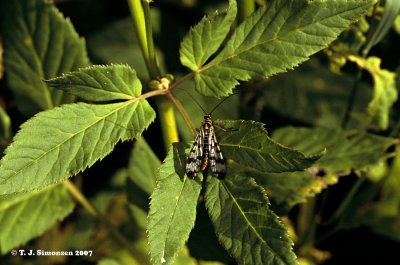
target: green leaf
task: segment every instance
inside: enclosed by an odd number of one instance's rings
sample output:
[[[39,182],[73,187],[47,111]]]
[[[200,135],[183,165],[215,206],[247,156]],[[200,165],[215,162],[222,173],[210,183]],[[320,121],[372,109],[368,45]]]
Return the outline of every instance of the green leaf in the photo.
[[[202,201],[197,208],[197,212],[195,225],[190,235],[187,245],[190,251],[190,255],[194,258],[198,260],[206,260],[219,261],[225,264],[231,264],[234,262],[233,258],[229,255],[225,249],[219,244],[218,239],[215,234],[213,225],[207,212],[205,206],[204,201]]]
[[[63,219],[73,211],[74,204],[68,193],[67,189],[62,185],[58,185],[48,187],[39,191],[35,191],[27,193],[15,194],[4,196],[0,196],[0,250],[3,255],[12,249],[26,243],[31,239],[43,234],[46,230],[50,228],[58,221]]]
[[[126,18],[106,23],[105,26],[85,36],[88,48],[92,61],[101,64],[108,64],[112,63],[127,64],[134,68],[141,80],[149,81],[149,76],[139,43],[137,39],[131,16]],[[151,23],[153,31],[153,34],[156,39],[163,38],[161,30],[161,20],[165,28],[165,12],[162,17],[156,5],[153,5],[150,11]],[[155,47],[159,66],[163,71],[164,65],[164,57],[161,51]],[[170,36],[171,32],[166,33]],[[177,56],[174,52],[175,58]]]
[[[126,187],[128,195],[129,209],[133,218],[138,226],[145,231],[147,228],[147,214],[149,210],[150,195],[154,190],[156,186],[156,175],[161,164],[161,162],[147,143],[145,139],[142,137],[137,140],[135,146],[132,151],[127,172],[128,176]]]
[[[5,54],[4,61],[8,85],[16,96],[18,107],[24,114],[29,115],[72,100],[62,92],[53,90],[47,87],[42,80],[48,79],[89,64],[84,42],[75,31],[70,21],[64,18],[51,2],[46,0],[16,0],[12,1],[3,1],[1,5],[2,17],[2,28]]]
[[[213,221],[216,233],[221,243],[236,260],[240,264],[262,264],[266,265],[279,264],[297,264],[296,257],[292,250],[293,243],[284,227],[277,216],[267,207],[269,203],[264,190],[256,184],[254,180],[250,178],[237,175],[229,175],[222,181],[212,177],[208,177],[205,196],[206,206],[212,221]]]
[[[153,191],[156,186],[156,173],[161,164],[158,158],[150,147],[147,143],[144,138],[138,138],[134,148],[129,162],[128,173],[130,179],[145,192],[150,195]]]
[[[307,154],[318,152],[326,148],[327,152],[320,160],[316,161],[315,166],[322,168],[328,172],[347,173],[352,169],[357,170],[361,170],[380,161],[383,158],[388,157],[387,149],[398,142],[396,139],[383,137],[367,133],[354,134],[352,131],[346,131],[323,128],[305,128],[285,127],[274,132],[273,138],[278,141],[283,143],[292,148],[303,151]]]
[[[103,105],[92,105],[84,103],[65,105],[40,113],[22,125],[20,130],[14,138],[14,142],[5,150],[6,154],[0,162],[0,194],[6,194],[42,188],[51,183],[63,180],[79,172],[92,165],[98,160],[103,158],[112,151],[117,142],[132,139],[139,136],[155,118],[155,113],[147,101],[136,98],[125,102]]]
[[[45,81],[50,86],[62,90],[89,101],[101,102],[115,100],[128,100],[139,95],[142,87],[139,79],[137,78],[136,73],[133,69],[126,65],[117,65],[101,66],[98,65],[80,69],[75,72],[70,72],[61,76]]]
[[[351,90],[354,80],[353,76],[343,74],[339,75],[331,72],[315,60],[311,60],[305,63],[296,70],[272,78],[263,86],[262,95],[258,96],[256,107],[257,114],[256,119],[260,117],[265,109],[271,110],[284,118],[299,121],[311,125],[317,125],[323,127],[336,128],[340,127],[345,114]],[[352,113],[359,113],[364,112],[371,97],[370,93],[371,87],[365,82],[359,81],[358,87],[353,106]],[[356,120],[352,119],[352,123]]]
[[[274,173],[300,171],[309,167],[322,156],[320,155],[306,156],[302,153],[284,146],[276,142],[269,137],[262,123],[251,121],[216,121],[217,129],[217,138],[224,154],[225,158],[232,160],[241,165],[256,169],[263,172],[269,172]],[[218,127],[226,128],[227,132],[221,132],[222,129],[218,130]],[[320,149],[315,153],[321,153]]]
[[[132,217],[136,222],[137,225],[145,231],[147,228],[147,215],[149,208],[150,197],[156,186],[156,175],[161,163],[143,137],[137,139],[136,143],[131,155],[127,172],[128,176],[126,187],[128,195],[128,204]]]
[[[148,230],[150,249],[150,254],[154,265],[161,264],[172,264],[177,254],[187,240],[195,222],[197,203],[202,185],[202,176],[193,180],[188,178],[185,173],[185,165],[186,161],[185,146],[181,144],[174,144],[160,169],[157,179],[158,182],[157,187],[151,197],[151,203],[148,221]]]
[[[225,12],[221,13],[216,12],[208,17],[204,17],[196,26],[192,28],[182,41],[180,51],[180,59],[182,64],[194,71],[197,71],[218,49],[228,34],[237,14],[237,8],[236,1],[232,0],[229,0],[229,7],[225,15]]]
[[[373,121],[377,126],[379,128],[384,130],[388,128],[389,124],[389,116],[391,108],[398,98],[398,94],[396,86],[396,74],[387,70],[380,68],[381,59],[377,57],[369,57],[365,59],[360,57],[353,56],[349,56],[349,60],[350,60],[358,64],[359,67],[364,69],[368,71],[371,75],[374,81],[374,88],[373,97],[368,106],[368,112]]]
[[[107,26],[87,36],[86,41],[87,39],[88,51],[90,52],[91,56],[96,63],[108,64],[113,63],[127,64],[134,68],[141,80],[145,79],[148,80],[149,78],[147,71],[146,66],[139,44],[135,35],[132,18],[128,18],[109,23],[107,23]]]
[[[341,0],[335,1],[317,0],[313,1],[303,0],[277,0],[261,8],[246,19],[235,31],[222,50],[212,61],[198,69],[195,76],[196,89],[204,95],[215,96],[223,96],[229,94],[239,81],[243,81],[266,78],[278,73],[284,72],[307,60],[309,56],[324,48],[338,36],[341,32],[370,8],[374,4],[375,0]]]
[[[318,178],[312,174],[312,170],[296,172],[273,173],[265,172],[242,166],[236,163],[229,164],[229,170],[236,174],[246,176],[250,176],[255,179],[256,183],[265,189],[269,199],[276,205],[283,207],[287,209],[296,204],[301,202],[305,202],[306,198],[313,195],[322,189],[318,187],[322,184]]]

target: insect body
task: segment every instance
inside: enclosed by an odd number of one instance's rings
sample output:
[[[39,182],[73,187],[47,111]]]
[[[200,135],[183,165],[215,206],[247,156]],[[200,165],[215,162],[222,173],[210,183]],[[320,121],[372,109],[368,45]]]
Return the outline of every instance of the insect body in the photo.
[[[194,178],[200,170],[203,171],[207,168],[208,164],[210,164],[211,171],[218,179],[223,179],[226,174],[226,166],[221,150],[219,146],[216,138],[212,121],[211,114],[207,114],[209,115],[204,116],[204,121],[201,127],[198,131],[192,148],[188,157],[186,165],[186,172],[189,178]]]

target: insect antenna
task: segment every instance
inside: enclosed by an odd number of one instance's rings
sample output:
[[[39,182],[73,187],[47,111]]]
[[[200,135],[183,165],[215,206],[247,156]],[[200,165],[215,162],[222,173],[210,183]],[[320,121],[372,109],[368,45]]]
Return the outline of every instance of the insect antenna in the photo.
[[[204,113],[206,115],[211,115],[221,104],[232,96],[240,93],[236,92],[226,97],[217,104],[215,105],[211,111],[212,112],[207,113],[207,112],[196,99],[194,96],[187,91],[183,89],[180,90],[183,91],[187,93],[193,100],[197,105]]]
[[[210,113],[209,111],[209,115],[211,115],[221,104],[232,96],[235,95],[239,94],[238,93],[234,93],[226,97],[222,100],[215,106],[214,107],[211,111]]]
[[[194,96],[193,96],[187,91],[183,89],[180,89],[180,91],[183,91],[187,93],[193,100],[197,105],[204,113],[204,114],[208,114],[207,113],[205,110],[201,105],[195,98]]]

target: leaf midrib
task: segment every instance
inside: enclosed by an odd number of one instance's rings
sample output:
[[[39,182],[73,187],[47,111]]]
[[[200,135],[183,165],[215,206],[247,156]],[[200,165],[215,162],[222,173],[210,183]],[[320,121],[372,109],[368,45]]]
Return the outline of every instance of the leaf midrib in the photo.
[[[166,240],[164,240],[163,252],[165,255],[165,248],[169,232],[170,232],[172,221],[175,215],[176,211],[178,207],[177,207],[182,197],[182,194],[185,187],[185,185],[187,181],[187,177],[185,177],[184,182],[179,193],[178,198],[176,202],[175,206],[173,210],[173,212],[170,218],[169,219],[168,226],[165,236],[166,234]],[[160,258],[164,258],[164,254],[163,256]]]
[[[23,19],[23,24],[27,34],[31,40],[32,45],[31,46],[33,52],[34,58],[34,59],[39,66],[37,70],[40,72],[38,73],[43,80],[44,78],[44,71],[42,58],[40,56],[34,40],[35,40],[34,35],[36,32],[36,25],[34,25],[35,30],[31,30],[29,27],[30,23],[30,19],[28,18],[26,13],[24,12],[25,10],[21,4],[21,10],[23,10],[22,21]],[[47,85],[43,84],[42,86],[44,94],[43,94],[46,104],[49,109],[54,107],[54,103],[52,99],[51,94]],[[33,72],[37,72],[29,65],[31,64],[27,64],[28,66],[32,71]],[[48,48],[47,50],[48,44],[46,48],[46,54],[48,50]],[[38,20],[36,17],[36,22],[37,24]],[[23,55],[22,58],[24,58]]]
[[[9,180],[10,178],[14,177],[22,172],[22,171],[38,161],[40,161],[43,157],[47,155],[57,148],[73,138],[78,135],[87,130],[99,122],[102,121],[114,113],[126,107],[131,104],[135,103],[139,100],[138,98],[134,98],[131,100],[127,101],[127,103],[103,116],[88,126],[83,128],[60,143],[51,148],[46,152],[40,155],[40,156],[28,163],[19,170],[18,171],[14,171],[11,175],[4,179],[0,184],[5,182]],[[1,165],[0,168],[1,170]]]
[[[256,229],[249,220],[237,201],[226,185],[222,180],[221,182],[222,184],[227,193],[239,210],[246,222],[249,226],[254,232],[257,237],[261,242],[263,244],[268,248],[273,255],[279,259],[284,263],[285,263],[283,259],[278,255],[275,252],[262,237],[258,232]]]
[[[202,67],[199,67],[195,72],[200,73],[214,66],[217,66],[230,59],[235,58],[241,54],[247,52],[252,49],[260,45],[264,45],[270,42],[272,42],[278,40],[280,36],[278,36],[281,31],[281,27],[275,37],[270,39],[263,42],[257,43],[250,47],[241,51],[242,52],[231,54],[227,54],[226,57],[216,62],[212,61]],[[348,12],[350,12],[356,9],[360,8],[360,6],[359,6],[352,9],[349,9],[331,16],[327,17],[322,20],[319,21],[319,23],[335,16],[339,16]],[[287,32],[287,33],[284,34],[289,34],[296,31],[300,30],[315,23],[310,23],[300,27]],[[223,51],[222,49],[221,54]]]

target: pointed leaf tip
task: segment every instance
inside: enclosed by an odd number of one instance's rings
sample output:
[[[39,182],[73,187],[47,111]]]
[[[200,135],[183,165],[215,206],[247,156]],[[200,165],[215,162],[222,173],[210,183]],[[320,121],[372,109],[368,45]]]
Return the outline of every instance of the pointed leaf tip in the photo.
[[[45,81],[50,86],[59,89],[89,101],[100,102],[119,100],[128,100],[138,96],[141,94],[142,86],[140,81],[137,76],[135,71],[127,65],[117,64],[112,65],[97,65],[78,69],[78,71],[70,72],[56,78]]]
[[[284,72],[297,66],[308,59],[311,55],[328,46],[342,31],[363,14],[374,4],[375,0],[345,0],[331,1],[317,0],[313,1],[303,0],[276,0],[265,6],[260,8],[245,20],[233,33],[222,50],[215,57],[212,61],[200,67],[194,64],[190,65],[191,69],[198,69],[195,76],[196,88],[199,92],[207,96],[221,97],[230,94],[239,81],[245,81],[266,78],[276,74]],[[195,47],[201,49],[202,38],[208,39],[209,29],[199,36]],[[194,50],[190,54],[197,54]]]

